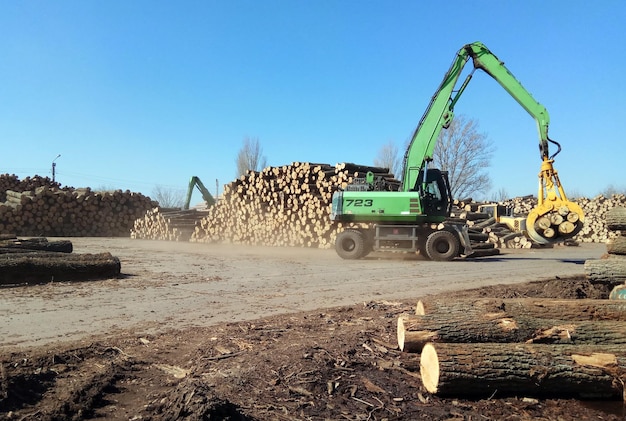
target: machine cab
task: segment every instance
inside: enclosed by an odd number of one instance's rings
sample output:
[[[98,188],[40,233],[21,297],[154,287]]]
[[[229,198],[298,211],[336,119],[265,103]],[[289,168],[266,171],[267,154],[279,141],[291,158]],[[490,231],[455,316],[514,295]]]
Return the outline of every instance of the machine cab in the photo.
[[[451,210],[452,200],[448,176],[448,172],[433,168],[429,169],[424,169],[419,172],[416,184],[413,190],[419,192],[424,213],[428,215],[437,216],[449,216]]]

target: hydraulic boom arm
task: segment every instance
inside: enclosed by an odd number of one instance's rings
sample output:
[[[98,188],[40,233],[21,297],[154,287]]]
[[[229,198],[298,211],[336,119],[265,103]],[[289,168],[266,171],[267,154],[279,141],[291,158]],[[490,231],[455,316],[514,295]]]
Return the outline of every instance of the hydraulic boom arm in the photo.
[[[215,205],[215,200],[208,190],[197,176],[192,176],[189,183],[187,194],[183,209],[189,209],[191,198],[193,192],[193,188],[197,187],[201,194],[208,207]]]
[[[451,66],[421,119],[415,131],[404,158],[402,191],[415,190],[420,170],[426,170],[427,163],[431,161],[438,137],[442,129],[449,127],[453,117],[454,107],[470,81],[476,69],[481,69],[495,79],[536,121],[539,134],[539,146],[542,163],[539,179],[538,206],[531,212],[527,221],[527,229],[530,237],[540,243],[547,243],[574,236],[582,227],[584,214],[578,205],[567,200],[556,171],[552,166],[553,159],[561,150],[560,145],[548,137],[549,115],[545,107],[537,102],[496,56],[488,50],[486,46],[477,41],[461,48],[455,57]],[[454,90],[464,67],[471,58],[474,68],[467,76],[459,88]],[[551,157],[549,153],[549,142],[557,145],[557,150]],[[556,218],[555,213],[561,216]]]

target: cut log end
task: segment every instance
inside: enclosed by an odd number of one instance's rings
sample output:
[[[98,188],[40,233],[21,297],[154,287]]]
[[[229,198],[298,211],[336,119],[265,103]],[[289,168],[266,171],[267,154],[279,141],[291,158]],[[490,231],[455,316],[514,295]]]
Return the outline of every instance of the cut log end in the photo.
[[[438,340],[438,336],[437,332],[426,330],[411,330],[407,325],[409,319],[405,316],[399,316],[397,324],[397,337],[398,347],[401,351],[409,353],[419,353],[426,343]]]
[[[508,396],[522,396],[594,399],[611,399],[623,396],[623,383],[625,356],[622,345],[523,345],[515,343],[497,344],[463,344],[431,343],[424,346],[420,359],[420,374],[424,388],[429,392],[441,396],[459,396],[483,398],[497,394],[501,397]]]
[[[419,315],[422,316],[426,314],[424,304],[422,300],[418,300],[417,305],[416,303],[415,315]]]
[[[439,365],[439,361],[435,347],[429,343],[423,347],[420,358],[420,373],[423,385],[428,392],[433,394],[437,393],[438,389],[440,372]]]

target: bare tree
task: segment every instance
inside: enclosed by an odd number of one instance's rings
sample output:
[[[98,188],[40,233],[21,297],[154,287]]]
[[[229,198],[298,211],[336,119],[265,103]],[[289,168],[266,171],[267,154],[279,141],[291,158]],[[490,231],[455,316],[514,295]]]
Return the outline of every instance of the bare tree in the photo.
[[[441,132],[433,154],[433,162],[434,166],[449,173],[452,196],[457,198],[469,196],[480,193],[485,193],[490,190],[491,181],[486,170],[489,165],[494,149],[493,145],[488,139],[486,134],[478,132],[478,123],[473,119],[468,119],[461,115],[454,118],[448,129]]]
[[[609,198],[616,194],[622,194],[626,193],[626,188],[622,187],[617,187],[612,184],[609,184],[606,188],[601,191],[600,194],[607,198]]]
[[[388,168],[390,172],[396,176],[396,178],[400,177],[400,173],[402,164],[397,145],[391,140],[385,144],[381,146],[376,157],[373,162],[375,167]]]
[[[182,208],[184,204],[185,200],[185,191],[178,189],[165,187],[161,185],[156,185],[152,192],[152,199],[158,202],[160,207],[167,208]]]
[[[499,202],[503,202],[509,199],[510,199],[510,197],[506,189],[507,188],[501,187],[497,192],[493,193],[492,197],[492,201]]]
[[[236,161],[237,169],[237,177],[245,174],[249,170],[258,171],[266,167],[267,163],[266,157],[262,155],[262,150],[258,138],[245,137],[241,148],[238,153]]]

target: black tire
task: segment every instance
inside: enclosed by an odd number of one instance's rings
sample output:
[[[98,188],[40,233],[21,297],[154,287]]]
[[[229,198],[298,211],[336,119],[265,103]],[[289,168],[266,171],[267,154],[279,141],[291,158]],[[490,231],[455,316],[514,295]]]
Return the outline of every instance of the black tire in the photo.
[[[431,233],[426,240],[425,249],[427,255],[431,260],[438,261],[450,261],[459,255],[460,244],[458,238],[453,233],[443,230]]]
[[[616,207],[609,210],[606,215],[606,223],[609,230],[621,231],[626,230],[626,207]]]
[[[338,234],[335,244],[335,248],[337,253],[341,258],[350,260],[362,258],[366,254],[365,236],[360,231],[354,230],[346,230]]]

